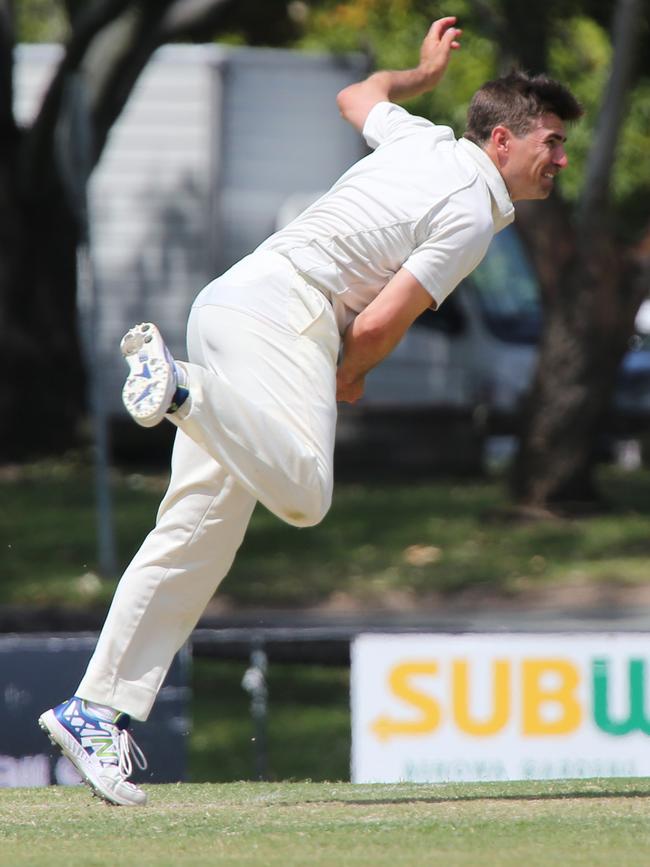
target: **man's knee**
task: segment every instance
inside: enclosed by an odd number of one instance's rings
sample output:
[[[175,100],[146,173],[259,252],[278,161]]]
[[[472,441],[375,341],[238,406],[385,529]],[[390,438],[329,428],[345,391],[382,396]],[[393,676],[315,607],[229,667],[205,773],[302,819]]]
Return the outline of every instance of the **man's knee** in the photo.
[[[332,496],[330,491],[322,496],[315,497],[313,501],[300,508],[292,507],[283,508],[279,516],[283,520],[290,525],[304,528],[318,525],[323,520],[330,508]]]
[[[315,526],[320,523],[324,515],[320,515],[316,517],[297,511],[287,511],[282,515],[282,519],[287,523],[292,526],[303,528]]]

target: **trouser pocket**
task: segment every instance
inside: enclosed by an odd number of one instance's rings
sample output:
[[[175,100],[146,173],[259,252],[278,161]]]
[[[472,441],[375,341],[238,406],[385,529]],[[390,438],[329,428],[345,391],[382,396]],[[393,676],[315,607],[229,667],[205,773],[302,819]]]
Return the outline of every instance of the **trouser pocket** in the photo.
[[[290,327],[298,336],[308,338],[322,344],[327,353],[335,363],[338,354],[340,337],[332,308],[326,298],[315,288],[301,280],[291,282],[288,295],[288,322]]]

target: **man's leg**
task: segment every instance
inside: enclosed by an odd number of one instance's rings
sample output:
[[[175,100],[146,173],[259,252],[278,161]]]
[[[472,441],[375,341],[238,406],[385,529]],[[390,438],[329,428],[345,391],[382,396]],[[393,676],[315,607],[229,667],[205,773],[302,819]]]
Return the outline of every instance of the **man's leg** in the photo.
[[[160,508],[157,523],[123,575],[90,664],[74,698],[44,713],[39,720],[41,727],[77,767],[85,781],[105,800],[122,805],[145,804],[146,794],[127,780],[131,770],[130,752],[138,763],[138,751],[128,733],[129,716],[145,721],[176,651],[182,646],[232,562],[242,540],[256,500],[189,438],[179,431],[174,448],[170,486]]]
[[[118,709],[139,720],[146,720],[174,655],[187,639],[208,602],[229,569],[243,538],[255,504],[255,499],[188,437],[179,431],[174,448],[170,486],[161,504],[155,528],[151,531],[121,579],[95,651],[76,695]]]

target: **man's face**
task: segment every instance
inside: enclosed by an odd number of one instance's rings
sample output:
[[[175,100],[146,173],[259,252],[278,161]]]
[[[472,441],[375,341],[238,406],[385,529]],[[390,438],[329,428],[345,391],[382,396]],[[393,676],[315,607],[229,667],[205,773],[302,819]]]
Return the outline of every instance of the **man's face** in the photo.
[[[547,113],[537,120],[529,132],[522,136],[509,135],[506,148],[506,159],[501,166],[501,172],[513,201],[522,200],[543,199],[548,197],[552,191],[555,177],[568,165],[568,159],[564,147],[566,136],[563,123],[555,114]]]

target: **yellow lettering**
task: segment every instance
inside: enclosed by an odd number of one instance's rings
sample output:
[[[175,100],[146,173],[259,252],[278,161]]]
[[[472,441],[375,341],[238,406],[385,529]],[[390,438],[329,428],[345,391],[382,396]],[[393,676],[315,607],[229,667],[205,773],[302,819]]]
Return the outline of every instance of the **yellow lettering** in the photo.
[[[468,734],[479,737],[484,737],[496,734],[507,724],[510,713],[510,663],[505,660],[494,660],[493,665],[493,692],[494,702],[492,712],[488,719],[478,720],[472,717],[470,713],[470,706],[469,663],[464,660],[455,660],[452,667],[453,697],[453,710],[454,718],[459,729]]]
[[[522,697],[523,707],[522,722],[523,734],[527,736],[562,735],[573,731],[579,727],[582,719],[582,710],[575,693],[580,680],[578,671],[575,666],[566,660],[548,658],[550,659],[524,660],[522,667]],[[552,719],[544,718],[543,707],[554,706],[557,712]],[[559,682],[554,686],[543,685],[542,679],[549,676]]]
[[[405,662],[394,667],[391,671],[388,679],[390,688],[395,696],[419,711],[419,715],[413,719],[399,720],[386,716],[379,717],[371,725],[372,730],[380,740],[387,740],[391,737],[400,736],[416,736],[428,734],[437,728],[440,723],[441,715],[439,705],[430,695],[415,688],[410,682],[411,677],[424,675],[435,676],[438,672],[437,662]]]

